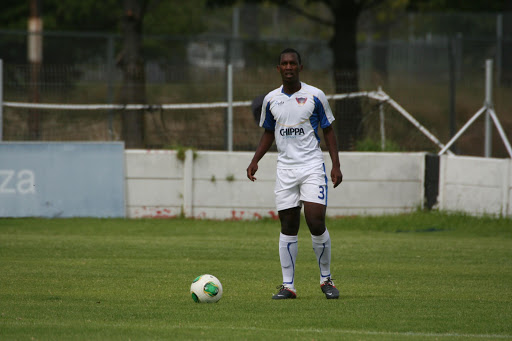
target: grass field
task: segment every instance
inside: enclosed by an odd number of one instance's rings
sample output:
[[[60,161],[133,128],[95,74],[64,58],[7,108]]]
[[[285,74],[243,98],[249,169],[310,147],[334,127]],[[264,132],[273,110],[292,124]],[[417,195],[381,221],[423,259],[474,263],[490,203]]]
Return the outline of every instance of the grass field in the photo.
[[[75,219],[0,219],[0,340],[7,340],[296,340],[477,340],[512,339],[512,220],[418,212],[399,216],[338,218],[327,221],[333,245],[332,272],[341,294],[340,300],[326,300],[319,288],[318,268],[305,224],[299,234],[299,255],[296,268],[297,300],[273,301],[271,297],[281,280],[277,243],[279,231],[278,222],[270,220],[254,221]],[[204,273],[215,274],[224,286],[224,297],[217,304],[195,304],[189,295],[189,288],[193,278]]]

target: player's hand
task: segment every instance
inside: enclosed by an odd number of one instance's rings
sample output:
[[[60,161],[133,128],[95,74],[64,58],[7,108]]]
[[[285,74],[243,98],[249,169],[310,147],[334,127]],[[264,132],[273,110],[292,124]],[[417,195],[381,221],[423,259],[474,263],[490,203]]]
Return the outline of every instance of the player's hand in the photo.
[[[258,166],[256,163],[252,163],[248,166],[247,171],[247,175],[248,179],[254,182],[257,178],[253,176],[257,171],[258,170]]]
[[[338,168],[333,168],[331,171],[331,179],[333,183],[334,188],[335,188],[342,182],[343,176],[341,170]]]

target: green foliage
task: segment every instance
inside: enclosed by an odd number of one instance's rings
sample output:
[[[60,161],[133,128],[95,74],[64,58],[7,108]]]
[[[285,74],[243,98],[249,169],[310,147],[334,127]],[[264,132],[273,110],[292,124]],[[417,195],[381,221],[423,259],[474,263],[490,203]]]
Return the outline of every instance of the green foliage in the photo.
[[[379,151],[388,152],[396,152],[401,151],[400,145],[390,140],[385,140],[385,147],[386,148],[382,149],[381,142],[374,140],[369,137],[367,137],[364,139],[356,142],[356,151],[360,151],[369,152],[374,151],[381,152]]]
[[[117,30],[118,24],[122,9],[122,4],[117,0],[105,0],[101,1],[91,0],[83,0],[79,1],[71,0],[43,0],[41,3],[41,13],[43,20],[43,26],[44,30],[53,30],[94,31],[113,32]],[[29,13],[29,1],[5,0],[0,1],[0,22],[3,28],[21,29],[26,30]]]
[[[510,0],[487,1],[489,0],[470,0],[472,1],[464,0],[408,0],[409,3],[408,8],[413,10],[428,11],[483,11],[487,12],[492,11],[502,11],[510,9],[509,5],[506,3]]]
[[[56,30],[90,31],[111,32],[116,32],[119,26],[119,22],[122,12],[122,2],[115,0],[104,0],[102,1],[88,0],[77,1],[73,0],[43,0],[42,14],[45,29]]]
[[[300,254],[296,266],[297,300],[281,302],[272,301],[270,297],[281,280],[277,242],[279,223],[273,220],[243,221],[119,219],[0,219],[0,271],[3,275],[0,290],[1,339],[12,340],[32,339],[43,340],[154,340],[158,339],[259,340],[295,339],[300,340],[429,340],[512,339],[512,298],[510,284],[512,280],[512,219],[477,218],[464,215],[416,212],[411,214],[377,217],[344,217],[327,221],[332,241],[332,271],[341,294],[339,301],[326,300],[320,290],[317,261],[309,246],[311,239],[306,227],[299,232]],[[194,278],[203,273],[212,273],[223,283],[224,295],[217,304],[195,304],[188,290]],[[283,317],[292,324],[283,329]]]
[[[154,6],[149,7],[144,20],[144,33],[149,34],[171,34],[182,35],[202,33],[207,29],[203,17],[207,14],[205,6],[205,0],[189,0],[185,1],[179,0],[167,0],[165,1],[153,1]]]
[[[170,146],[166,146],[162,149],[167,149],[176,150],[177,154],[176,155],[177,159],[183,162],[185,161],[186,155],[186,151],[188,150],[192,150],[193,154],[193,159],[195,160],[198,156],[196,148],[192,148],[179,145],[172,145]]]
[[[2,0],[0,3],[0,27],[6,29],[20,29],[25,30],[27,29],[27,25],[29,13],[29,1],[9,0]]]
[[[114,32],[120,32],[120,21],[123,9],[123,1],[115,0],[105,0],[101,1],[91,0],[43,0],[42,4],[41,13],[43,20],[44,30]],[[205,31],[205,26],[202,19],[206,12],[204,0],[169,0],[163,1],[149,0],[145,15],[143,32],[147,34],[195,34]],[[3,28],[26,29],[29,12],[29,1],[4,0],[0,1],[0,22]]]

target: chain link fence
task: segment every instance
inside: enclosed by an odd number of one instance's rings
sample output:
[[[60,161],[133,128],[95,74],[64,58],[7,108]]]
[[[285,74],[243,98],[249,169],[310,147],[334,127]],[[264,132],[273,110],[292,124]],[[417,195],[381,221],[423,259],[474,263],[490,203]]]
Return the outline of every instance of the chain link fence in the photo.
[[[275,67],[279,52],[290,45],[301,52],[304,65],[302,80],[323,89],[326,94],[334,94],[332,63],[333,57],[327,41],[300,39],[233,39],[228,36],[175,37],[147,35],[144,39],[145,87],[146,103],[152,107],[144,112],[144,141],[147,148],[175,148],[180,146],[212,150],[226,150],[227,113],[225,108],[179,109],[162,109],[161,104],[225,102],[227,98],[226,64],[231,63],[234,69],[233,84],[234,101],[249,101],[279,86],[281,82]],[[496,67],[494,106],[506,132],[512,131],[512,99],[509,95],[512,85],[512,36],[492,35],[490,27],[496,27],[496,16],[491,16],[480,35],[468,36],[454,32],[425,32],[423,27],[440,27],[448,18],[436,17],[439,22],[432,26],[432,18],[407,17],[386,30],[387,35],[380,39],[363,38],[358,47],[359,89],[368,91],[377,90],[379,86],[443,142],[447,142],[456,128],[460,128],[482,105],[484,98],[484,65],[487,58],[494,59]],[[120,103],[123,81],[122,71],[116,64],[122,49],[121,36],[113,34],[95,34],[47,32],[43,38],[44,45],[43,62],[36,67],[26,62],[27,32],[0,30],[0,57],[3,61],[3,100],[7,102],[78,104],[107,104]],[[3,141],[39,140],[46,141],[120,141],[123,109],[76,110],[34,109],[3,107]],[[436,147],[389,106],[385,106],[385,130],[388,150],[418,151],[437,151]],[[261,134],[250,105],[233,108],[233,151],[255,150]],[[363,117],[360,129],[362,137],[356,147],[361,150],[380,148],[380,106],[374,100],[362,99]],[[480,156],[483,152],[483,121],[466,132],[456,146],[458,153]],[[495,133],[494,156],[506,156],[506,152]],[[375,26],[365,32],[378,32]]]

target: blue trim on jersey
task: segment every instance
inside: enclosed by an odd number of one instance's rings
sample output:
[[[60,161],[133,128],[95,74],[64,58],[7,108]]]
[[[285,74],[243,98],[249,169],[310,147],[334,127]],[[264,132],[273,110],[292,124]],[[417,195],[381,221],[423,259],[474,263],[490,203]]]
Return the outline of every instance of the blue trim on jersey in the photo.
[[[315,103],[315,108],[312,115],[310,117],[310,123],[313,128],[314,132],[314,134],[318,142],[320,142],[320,137],[318,133],[319,120],[319,116],[316,107],[316,101]]]
[[[315,110],[319,116],[320,121],[320,125],[322,129],[326,128],[331,125],[331,124],[327,118],[324,107],[322,103],[318,97],[314,96],[315,106]]]
[[[289,242],[287,246],[287,250],[290,257],[291,262],[293,270],[292,281],[290,282],[284,282],[283,280],[283,284],[292,284],[294,283],[295,265],[293,261],[293,258],[291,254],[290,249],[291,244],[297,244],[298,242],[298,241],[296,242]]]
[[[323,168],[325,176],[324,175],[325,179],[325,197],[326,197],[325,201],[325,205],[327,208],[328,200],[328,177],[327,179],[325,164],[323,164]]]
[[[318,132],[318,127],[320,122],[320,127],[323,129],[331,125],[331,124],[327,118],[324,107],[322,103],[317,96],[313,96],[314,101],[315,105],[313,112],[313,113],[310,118],[310,122],[314,130],[314,133],[316,138],[318,142],[320,142],[320,138]]]
[[[270,100],[267,104],[265,112],[265,117],[262,127],[268,130],[274,131],[275,130],[276,122],[270,110]]]
[[[286,95],[286,96],[290,97],[294,94],[288,94],[285,92],[284,91],[284,86],[281,90],[281,93]]]

